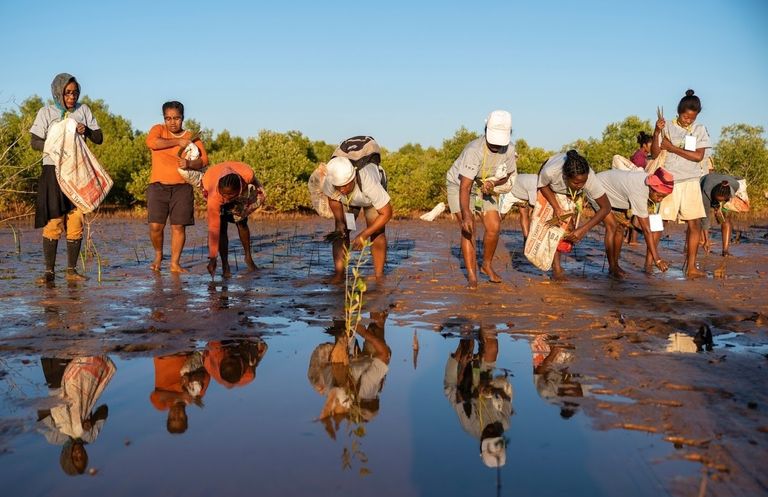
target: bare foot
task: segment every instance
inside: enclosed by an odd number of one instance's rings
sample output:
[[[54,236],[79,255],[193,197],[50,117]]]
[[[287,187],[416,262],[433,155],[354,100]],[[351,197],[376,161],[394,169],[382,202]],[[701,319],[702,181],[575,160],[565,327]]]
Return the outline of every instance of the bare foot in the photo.
[[[553,282],[554,281],[561,282],[569,281],[567,277],[563,271],[554,271],[552,277]]]
[[[476,290],[478,286],[477,280],[475,279],[473,280],[469,280],[466,286],[467,289]]]
[[[335,273],[333,277],[331,278],[330,283],[333,284],[340,284],[344,282],[344,273]]]
[[[228,263],[227,265],[222,265],[222,275],[224,278],[228,278],[231,277],[232,273],[231,272],[231,268]]]
[[[626,273],[624,271],[617,267],[618,268],[609,268],[609,276],[615,279],[621,280],[625,277]]]
[[[723,251],[721,255],[723,256],[721,257],[732,257],[732,254],[728,251]]]
[[[251,261],[246,261],[247,269],[246,268],[246,273],[252,273],[256,271],[257,269],[257,267],[253,260],[249,260]]]
[[[652,264],[646,264],[644,268],[644,272],[648,275],[652,275],[654,272],[654,265]]]
[[[162,254],[156,254],[155,258],[151,264],[150,265],[150,269],[154,271],[160,271],[162,262]]]
[[[706,272],[700,270],[694,267],[689,267],[685,275],[689,278],[695,278],[704,277],[706,276]]]
[[[78,273],[76,269],[72,268],[68,268],[66,272],[66,279],[69,281],[84,281],[88,279],[87,277]]]
[[[494,271],[492,267],[483,265],[479,271],[489,277],[490,283],[500,283],[503,281],[498,274]]]
[[[188,273],[189,271],[178,264],[171,263],[170,270],[173,273]]]
[[[55,278],[55,273],[52,271],[46,271],[43,275],[35,280],[37,284],[42,285],[54,282]]]

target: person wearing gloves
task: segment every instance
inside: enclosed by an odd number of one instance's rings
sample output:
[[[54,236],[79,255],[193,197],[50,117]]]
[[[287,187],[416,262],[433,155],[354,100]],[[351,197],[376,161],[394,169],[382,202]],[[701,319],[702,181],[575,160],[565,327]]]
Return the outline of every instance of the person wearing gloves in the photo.
[[[643,233],[647,245],[645,268],[647,272],[651,272],[654,265],[663,272],[670,266],[658,255],[658,245],[661,231],[654,230],[650,225],[649,215],[657,215],[660,202],[673,191],[674,180],[671,174],[662,168],[658,168],[653,174],[647,175],[643,172],[622,171],[614,169],[601,172],[595,175],[605,191],[611,206],[612,214],[605,217],[603,221],[605,228],[605,247],[609,268],[609,274],[615,278],[622,279],[627,273],[618,265],[625,235],[624,230],[629,227],[632,217],[636,218]],[[649,204],[653,206],[653,212],[649,213]]]
[[[475,243],[475,213],[479,214],[484,227],[484,245],[483,262],[480,269],[492,283],[501,283],[501,278],[491,266],[499,238],[501,218],[499,211],[498,197],[494,192],[495,187],[505,184],[510,176],[517,173],[515,150],[510,141],[512,126],[510,112],[495,109],[487,118],[484,135],[468,143],[446,174],[446,182],[448,201],[451,214],[459,214],[458,219],[461,231],[461,249],[467,273],[468,288],[473,289],[477,288],[478,267]]]
[[[59,239],[62,233],[66,232],[67,248],[67,262],[66,279],[71,280],[85,280],[85,276],[78,274],[76,267],[81,248],[83,232],[83,212],[75,206],[62,191],[57,181],[54,163],[51,157],[44,153],[41,175],[38,181],[35,215],[35,228],[43,228],[43,251],[46,270],[37,283],[53,283],[55,276],[55,262]],[[50,86],[54,103],[39,110],[30,130],[32,149],[43,152],[46,138],[52,125],[66,118],[74,119],[78,123],[75,132],[94,143],[100,145],[103,141],[103,135],[98,123],[87,105],[77,103],[82,89],[74,76],[66,73],[56,75]]]
[[[327,197],[329,206],[334,218],[336,236],[333,240],[332,249],[336,279],[343,278],[345,269],[344,262],[345,247],[358,251],[366,240],[370,240],[375,278],[383,277],[387,251],[387,243],[385,231],[386,223],[394,216],[390,197],[385,188],[386,180],[383,171],[376,162],[370,162],[357,168],[349,158],[336,155],[327,164],[327,174],[322,186],[323,192]],[[350,244],[349,232],[354,229],[354,221],[360,210],[364,211],[367,226],[355,236]]]
[[[202,181],[204,195],[207,201],[208,240],[209,260],[207,267],[209,273],[213,277],[216,269],[217,257],[220,253],[222,264],[222,276],[227,277],[232,276],[228,259],[228,236],[227,231],[228,223],[235,223],[244,252],[244,259],[250,273],[256,269],[252,256],[248,215],[265,201],[265,195],[262,185],[256,178],[253,170],[249,165],[239,162],[224,162],[210,167],[203,176]]]

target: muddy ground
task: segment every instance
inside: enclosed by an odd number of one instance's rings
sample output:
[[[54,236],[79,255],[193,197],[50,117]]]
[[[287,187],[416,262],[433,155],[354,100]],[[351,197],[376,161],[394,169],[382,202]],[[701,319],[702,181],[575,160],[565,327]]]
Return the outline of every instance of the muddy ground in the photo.
[[[672,226],[662,243],[662,255],[673,264],[668,274],[643,275],[644,246],[625,247],[621,260],[630,277],[621,282],[607,278],[600,228],[595,230],[564,261],[571,280],[560,285],[529,264],[522,255],[522,240],[516,218],[505,220],[495,264],[504,281],[495,285],[483,279],[477,292],[465,289],[457,226],[447,218],[431,223],[415,220],[394,221],[388,226],[389,252],[386,280],[369,284],[367,310],[385,310],[398,326],[453,338],[485,328],[528,339],[534,354],[561,350],[568,357],[555,367],[562,382],[590,383],[589,394],[561,388],[550,396],[565,415],[578,408],[596,430],[631,430],[651,433],[673,447],[668,458],[699,463],[700,471],[665,480],[662,485],[671,495],[768,495],[768,388],[768,241],[765,221],[742,221],[737,227],[739,238],[727,260],[714,253],[699,258],[708,278],[689,281],[681,275],[683,231]],[[20,225],[18,243],[6,227],[0,236],[0,358],[6,362],[17,356],[58,356],[109,353],[125,358],[169,354],[207,340],[283,333],[280,325],[257,316],[279,317],[322,327],[343,314],[343,289],[329,284],[330,248],[322,240],[332,223],[314,218],[251,221],[257,273],[245,274],[240,244],[231,232],[233,278],[226,280],[206,274],[206,237],[204,220],[189,230],[182,264],[190,274],[153,273],[148,267],[152,255],[144,223],[135,219],[99,219],[90,226],[101,269],[100,283],[95,250],[84,263],[90,281],[70,284],[60,277],[52,288],[34,285],[42,264],[39,231]],[[703,326],[711,328],[713,341],[697,335]],[[61,246],[58,261],[61,268],[66,257]]]

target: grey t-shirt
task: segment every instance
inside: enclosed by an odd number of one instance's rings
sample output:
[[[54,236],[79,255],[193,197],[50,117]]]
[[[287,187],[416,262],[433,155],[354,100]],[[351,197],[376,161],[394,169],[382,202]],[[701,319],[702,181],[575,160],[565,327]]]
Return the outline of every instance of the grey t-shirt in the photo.
[[[566,153],[560,153],[552,156],[544,165],[538,175],[538,189],[548,185],[555,193],[566,195],[569,193],[567,185],[563,176],[563,167],[565,163]],[[602,197],[606,193],[600,182],[596,178],[594,171],[590,168],[588,173],[588,177],[583,189],[587,196],[592,199],[596,199]]]
[[[605,190],[607,196],[612,208],[625,210],[631,208],[633,214],[638,217],[645,218],[649,215],[648,211],[649,189],[645,182],[647,174],[641,170],[637,172],[633,171],[611,170],[599,172],[596,176]]]
[[[690,161],[673,153],[668,152],[666,160],[663,167],[673,175],[675,183],[679,183],[698,179],[702,176],[703,172],[699,162]],[[670,120],[665,127],[673,145],[683,148],[685,140],[685,136],[689,134],[689,131]],[[696,149],[706,149],[711,146],[709,135],[705,126],[694,122],[690,134],[696,137]]]
[[[739,187],[738,178],[728,175],[716,173],[711,173],[702,177],[700,181],[702,192],[702,197],[704,209],[706,214],[704,218],[702,218],[702,227],[708,230],[711,225],[710,218],[713,208],[711,205],[711,193],[713,188],[724,181],[728,182],[730,189],[731,196],[733,196]]]
[[[372,206],[379,211],[390,202],[390,197],[384,188],[381,183],[382,176],[377,165],[372,163],[360,168],[357,173],[360,179],[359,185],[356,179],[354,190],[345,198],[331,183],[327,176],[322,187],[323,193],[331,199],[345,203],[348,199],[348,205],[355,207],[368,207]]]
[[[511,142],[501,153],[494,153],[489,151],[485,143],[485,137],[481,136],[467,144],[460,155],[453,164],[446,174],[447,183],[460,185],[460,175],[470,179],[489,177],[501,178],[517,171],[514,146]]]
[[[61,114],[61,110],[54,106],[50,105],[40,109],[37,114],[32,126],[29,131],[33,134],[43,139],[46,139],[50,126],[62,120]],[[78,104],[74,110],[66,116],[93,130],[101,129],[98,124],[89,107],[84,104]],[[47,154],[43,154],[43,165],[53,165],[53,161]]]
[[[520,200],[527,201],[531,207],[535,205],[537,196],[538,176],[535,174],[518,174],[516,178],[512,189],[510,193],[516,198]]]

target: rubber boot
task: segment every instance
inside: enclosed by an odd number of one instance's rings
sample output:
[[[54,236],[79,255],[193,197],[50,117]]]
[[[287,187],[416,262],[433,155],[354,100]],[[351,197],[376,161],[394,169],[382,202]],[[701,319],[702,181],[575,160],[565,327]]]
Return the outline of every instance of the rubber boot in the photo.
[[[51,239],[43,237],[43,250],[45,269],[44,275],[37,279],[37,283],[40,284],[50,283],[54,281],[55,275],[54,271],[58,241],[57,239]]]
[[[67,240],[67,252],[68,264],[66,274],[67,281],[82,281],[88,279],[83,275],[79,274],[76,269],[77,264],[81,248],[82,239],[75,240]]]

